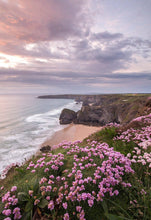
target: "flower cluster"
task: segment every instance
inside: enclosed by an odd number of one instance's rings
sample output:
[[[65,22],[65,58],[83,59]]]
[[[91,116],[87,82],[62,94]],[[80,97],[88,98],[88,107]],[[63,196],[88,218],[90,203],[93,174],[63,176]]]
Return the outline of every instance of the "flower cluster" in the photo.
[[[124,175],[127,173],[134,173],[131,167],[131,161],[126,157],[119,152],[114,151],[114,149],[109,147],[107,143],[99,143],[96,141],[92,141],[88,140],[87,146],[83,148],[78,146],[78,142],[68,144],[64,142],[61,147],[66,150],[66,155],[71,157],[74,165],[69,169],[62,169],[62,175],[58,175],[57,170],[58,172],[59,168],[64,166],[64,155],[60,153],[56,155],[49,153],[38,159],[36,163],[30,162],[27,168],[28,169],[35,172],[39,169],[43,169],[44,176],[39,180],[40,196],[35,196],[33,190],[29,190],[28,194],[33,200],[34,206],[40,204],[42,198],[45,198],[48,202],[47,207],[48,213],[52,212],[60,207],[64,213],[63,219],[68,219],[72,217],[72,215],[76,215],[78,219],[85,220],[85,208],[87,207],[91,208],[97,202],[102,202],[105,196],[116,196],[119,194],[118,187],[131,187],[131,184],[123,179]],[[14,196],[12,201],[7,205],[9,197],[10,201],[10,192],[9,192],[4,195],[2,200],[5,205],[5,209],[3,212],[3,214],[8,216],[14,213],[14,219],[19,219],[21,215],[19,209],[11,209],[7,211],[11,205],[16,205],[17,201]],[[11,190],[13,192],[17,189],[14,185]],[[68,213],[68,209],[73,209],[72,213]],[[16,203],[13,203],[15,199]],[[83,201],[85,205],[83,207]]]
[[[150,114],[146,116],[142,116],[132,120],[133,121],[138,121],[143,123],[143,125],[147,124],[146,125],[144,128],[144,125],[141,129],[134,129],[132,128],[128,129],[120,134],[120,135],[114,138],[114,140],[121,140],[124,142],[128,142],[132,141],[136,143],[138,147],[134,147],[132,153],[128,153],[127,157],[132,160],[131,161],[131,162],[136,163],[140,163],[143,165],[147,165],[150,169],[151,167],[151,152],[148,152],[148,150],[151,146],[151,114]]]
[[[150,114],[143,116],[138,117],[132,120],[132,122],[136,121],[141,122],[145,124],[151,124],[151,112]]]
[[[96,141],[92,141],[88,140],[88,146],[83,148],[79,147],[77,142],[70,144],[66,142],[62,143],[62,148],[67,150],[66,154],[73,157],[73,166],[70,170],[64,169],[61,176],[56,176],[51,174],[48,178],[42,177],[39,182],[40,186],[41,195],[47,199],[48,203],[48,210],[52,211],[58,206],[62,207],[65,212],[71,204],[83,202],[87,202],[87,206],[91,207],[97,202],[102,202],[105,195],[110,196],[118,195],[119,193],[115,186],[129,187],[132,185],[128,182],[125,182],[122,177],[123,177],[125,173],[135,173],[131,168],[131,163],[129,159],[120,153],[115,151],[111,148],[105,143],[99,143]],[[31,169],[31,173],[38,168],[43,168],[45,174],[47,172],[52,173],[52,170],[58,170],[60,166],[64,166],[64,155],[59,153],[58,155],[54,155],[51,153],[49,153],[50,161],[47,162],[45,161],[46,157],[41,157],[36,163],[30,162],[30,163],[27,169]],[[79,219],[84,219],[85,214],[83,206],[75,206],[74,214],[76,212]],[[69,213],[66,212],[64,215],[64,219],[69,219]],[[36,199],[34,203],[36,205],[41,201]],[[91,185],[92,191],[89,190]]]
[[[44,168],[44,172],[46,173],[50,171],[50,170],[53,171],[51,170],[57,171],[59,168],[60,167],[64,165],[63,161],[64,159],[64,155],[60,153],[56,155],[51,154],[53,153],[48,153],[47,157],[51,158],[50,159],[50,160],[46,162],[46,160],[45,162],[46,156],[47,155],[43,154],[45,156],[41,157],[38,161],[37,159],[36,165],[32,160],[27,168],[29,171],[31,168],[31,172],[34,173],[35,173],[37,168],[39,169],[40,168]]]
[[[15,186],[13,186],[10,191],[7,192],[2,198],[2,203],[4,203],[5,204],[4,209],[2,212],[3,215],[6,216],[10,216],[4,219],[6,220],[11,219],[12,219],[12,216],[14,220],[18,219],[21,219],[22,216],[21,215],[20,209],[21,208],[17,207],[18,202],[18,198],[16,197],[15,192],[17,191],[17,187]]]

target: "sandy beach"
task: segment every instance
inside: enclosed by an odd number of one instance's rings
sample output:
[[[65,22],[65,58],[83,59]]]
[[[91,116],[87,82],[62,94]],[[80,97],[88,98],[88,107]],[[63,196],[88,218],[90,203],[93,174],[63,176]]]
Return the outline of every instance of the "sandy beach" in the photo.
[[[53,136],[47,139],[42,145],[43,146],[49,145],[50,146],[53,148],[57,147],[55,146],[57,145],[63,141],[70,141],[75,142],[73,141],[79,140],[81,141],[93,133],[94,133],[101,130],[102,128],[103,127],[86,126],[87,125],[75,124],[70,124],[70,125],[62,130],[59,131],[53,134]]]

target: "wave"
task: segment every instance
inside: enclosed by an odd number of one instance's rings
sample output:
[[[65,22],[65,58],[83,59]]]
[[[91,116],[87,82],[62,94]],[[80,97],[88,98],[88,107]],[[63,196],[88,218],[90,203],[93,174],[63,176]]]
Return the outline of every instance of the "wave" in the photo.
[[[1,129],[0,138],[0,174],[4,168],[10,164],[16,162],[20,163],[32,156],[38,150],[40,145],[49,137],[50,137],[57,131],[63,129],[67,125],[60,125],[59,120],[59,116],[63,108],[68,108],[77,111],[81,108],[81,104],[77,105],[74,101],[68,100],[55,101],[50,103],[45,101],[45,103],[36,100],[38,104],[34,105],[34,109],[31,101],[28,110],[24,112],[22,108],[20,111],[21,115],[19,113],[17,118],[15,113],[12,115],[13,112],[10,109],[8,116],[12,116],[12,118],[8,117],[3,118],[3,122],[1,122],[0,127],[5,129]],[[27,108],[24,104],[23,108]],[[32,113],[29,115],[30,110]],[[35,110],[31,110],[31,106],[33,109]],[[27,112],[26,116],[25,112]]]
[[[40,123],[47,122],[48,119],[52,119],[52,117],[49,116],[53,116],[53,117],[53,119],[55,115],[57,119],[60,114],[63,108],[69,108],[74,110],[76,108],[76,104],[73,100],[73,102],[69,103],[58,108],[52,110],[45,113],[39,114],[35,114],[26,118],[25,121],[28,122],[36,122]]]

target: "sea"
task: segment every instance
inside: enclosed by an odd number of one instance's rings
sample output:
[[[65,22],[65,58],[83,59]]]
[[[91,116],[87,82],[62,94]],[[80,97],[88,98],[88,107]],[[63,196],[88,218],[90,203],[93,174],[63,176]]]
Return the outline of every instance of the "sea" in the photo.
[[[77,104],[74,100],[66,99],[40,99],[33,95],[27,95],[23,94],[21,95],[0,95],[0,178],[4,178],[5,176],[3,171],[10,167],[13,164],[22,164],[33,155],[37,152],[41,145],[47,138],[52,136],[56,131],[63,129],[67,126],[65,125],[59,125],[59,117],[61,112],[63,108],[68,108],[76,111],[80,110],[82,104],[80,103]]]

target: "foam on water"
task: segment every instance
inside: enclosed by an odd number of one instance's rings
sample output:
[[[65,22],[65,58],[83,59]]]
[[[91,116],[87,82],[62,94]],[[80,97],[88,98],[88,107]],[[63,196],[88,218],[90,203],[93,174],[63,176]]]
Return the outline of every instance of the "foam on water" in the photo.
[[[47,138],[49,136],[53,135],[57,131],[63,129],[65,126],[59,124],[59,117],[61,112],[63,108],[69,108],[73,110],[77,111],[81,108],[81,104],[77,104],[72,100],[44,100],[36,99],[32,97],[24,97],[18,98],[20,97],[15,97],[13,101],[17,101],[16,103],[12,102],[12,109],[11,106],[10,100],[8,100],[9,108],[7,106],[7,112],[4,116],[4,108],[0,113],[2,120],[0,119],[1,126],[3,120],[3,127],[0,127],[0,175],[6,167],[12,163],[22,163],[32,155],[35,154],[39,147]],[[1,102],[1,96],[0,98],[0,104]],[[5,100],[5,105],[7,103]]]

